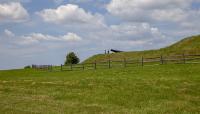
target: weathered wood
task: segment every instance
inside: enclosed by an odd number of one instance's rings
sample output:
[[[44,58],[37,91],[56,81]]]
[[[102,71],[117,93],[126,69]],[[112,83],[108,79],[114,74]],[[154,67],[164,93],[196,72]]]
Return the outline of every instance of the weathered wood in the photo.
[[[183,53],[182,57],[183,55],[183,63],[185,64],[186,63],[185,54]]]
[[[85,68],[85,67],[83,63],[82,65],[83,71]]]
[[[107,61],[102,62],[98,62],[98,67],[101,68],[107,68],[111,69],[111,68],[116,66],[117,67],[124,67],[124,68],[136,65],[137,63],[137,66],[144,66],[144,64],[149,63],[160,63],[161,65],[165,64],[170,61],[170,62],[174,63],[185,64],[187,60],[188,62],[186,63],[191,63],[190,60],[200,60],[200,56],[199,58],[198,55],[187,55],[183,53],[180,57],[180,55],[174,55],[173,57],[171,56],[167,56],[164,58],[162,54],[158,59],[158,57],[148,58],[144,58],[143,56],[139,59],[130,60],[132,59],[127,60],[125,57],[123,60],[111,61],[110,57]],[[73,65],[74,64],[69,64],[70,70],[76,69],[80,69],[85,70],[87,68],[97,69],[97,61],[92,62],[94,63],[88,63]],[[33,69],[42,70],[53,71],[53,69],[63,71],[65,70],[66,71],[64,68],[64,65],[61,64],[60,67],[61,68],[57,67],[54,68],[53,65],[34,65],[33,63],[32,68]],[[200,62],[196,62],[196,63],[200,63]],[[195,57],[192,57],[193,56]]]
[[[97,67],[97,64],[95,59],[94,65],[94,69],[98,68]]]
[[[49,70],[50,65],[32,65],[33,70],[34,69],[41,70]]]
[[[124,58],[124,66],[126,69],[126,58]]]
[[[162,66],[164,63],[163,56],[161,55],[160,59]]]
[[[73,70],[73,65],[71,63],[70,66],[71,70]]]
[[[111,67],[111,60],[109,58],[108,62],[109,70]]]
[[[143,67],[144,65],[144,59],[142,55],[141,64]]]

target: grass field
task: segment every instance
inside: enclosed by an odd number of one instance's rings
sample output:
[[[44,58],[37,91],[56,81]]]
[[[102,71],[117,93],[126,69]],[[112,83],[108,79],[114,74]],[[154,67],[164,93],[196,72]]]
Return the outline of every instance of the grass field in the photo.
[[[35,71],[30,69],[26,70],[22,70],[0,71],[0,113],[17,114],[61,114],[68,113],[99,114],[97,113],[104,114],[200,114],[200,64],[171,64],[167,65],[150,66],[116,69],[106,69],[79,71],[57,72],[53,72]]]

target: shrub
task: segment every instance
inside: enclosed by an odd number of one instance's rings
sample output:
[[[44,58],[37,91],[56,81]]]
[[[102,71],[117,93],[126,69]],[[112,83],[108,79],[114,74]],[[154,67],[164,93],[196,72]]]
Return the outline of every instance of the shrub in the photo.
[[[24,69],[30,69],[32,67],[28,65],[29,66],[25,66]]]
[[[65,65],[68,64],[78,64],[80,60],[79,59],[74,52],[71,52],[67,54],[66,58]]]

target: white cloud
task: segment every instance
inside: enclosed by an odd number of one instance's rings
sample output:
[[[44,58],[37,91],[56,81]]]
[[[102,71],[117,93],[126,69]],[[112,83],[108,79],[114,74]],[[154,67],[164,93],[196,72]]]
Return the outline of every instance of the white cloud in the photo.
[[[193,0],[112,0],[107,6],[107,10],[112,14],[126,20],[133,21],[149,21],[153,20],[160,21],[179,21],[184,19],[187,15],[187,13],[186,13],[189,9]]]
[[[15,34],[7,29],[6,30],[5,28],[4,33],[7,37],[14,37],[15,35]]]
[[[74,33],[68,33],[68,34],[61,37],[61,39],[68,41],[78,41],[82,40],[82,38],[76,34]]]
[[[136,23],[128,22],[130,23],[125,22],[123,23],[109,26],[105,29],[95,31],[91,31],[87,32],[86,33],[84,37],[88,40],[90,44],[94,46],[97,50],[110,49],[112,48],[124,50],[133,50],[152,49],[159,48],[171,43],[172,41],[170,38],[163,33],[161,32],[159,28],[153,26],[148,23]]]
[[[27,19],[29,15],[25,8],[19,3],[17,2],[11,2],[9,3],[4,3],[0,4],[0,22],[19,22],[23,21]]]
[[[111,34],[115,37],[113,38],[117,38],[121,40],[133,40],[131,41],[138,40],[150,40],[161,39],[165,37],[165,35],[164,35],[160,32],[158,28],[154,27],[153,28],[150,24],[146,23],[123,23],[119,25],[111,25],[110,28],[113,34]]]
[[[181,9],[177,8],[173,9],[169,9],[161,10],[157,10],[153,11],[152,15],[150,15],[154,18],[153,19],[160,21],[172,21],[176,22],[181,21],[187,18],[187,13],[185,13],[185,11]]]
[[[42,17],[45,22],[50,22],[58,24],[89,24],[100,25],[104,25],[104,20],[102,15],[98,14],[93,14],[89,12],[87,12],[83,9],[76,5],[70,4],[65,4],[67,5],[62,5],[60,6],[56,9],[44,9],[43,11],[37,12],[38,15]]]
[[[164,32],[166,36],[173,38],[174,38],[174,41],[177,41],[178,37],[179,39],[181,38],[192,35],[199,34],[200,30],[200,22],[199,24],[200,12],[199,5],[200,1],[198,0],[111,0],[111,1],[106,7],[108,12],[113,16],[115,16],[119,18],[124,22],[133,22],[140,23],[147,22],[155,26]]]
[[[39,43],[41,41],[61,41],[74,42],[81,41],[82,39],[81,37],[74,33],[69,33],[65,35],[61,36],[57,36],[47,35],[39,33],[32,33],[32,34],[24,36],[21,36],[21,38],[18,42],[18,44],[28,44]]]

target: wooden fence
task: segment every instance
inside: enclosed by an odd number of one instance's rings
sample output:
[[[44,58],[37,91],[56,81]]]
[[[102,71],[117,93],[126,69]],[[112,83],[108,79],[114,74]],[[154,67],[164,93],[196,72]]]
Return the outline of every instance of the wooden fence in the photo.
[[[33,70],[34,69],[41,70],[51,70],[52,69],[52,65],[32,65]]]
[[[35,69],[53,71],[64,71],[81,70],[98,69],[103,69],[120,68],[118,67],[124,68],[129,67],[133,67],[142,66],[140,67],[147,66],[160,65],[176,63],[174,64],[181,64],[196,63],[200,63],[200,55],[195,54],[197,55],[182,54],[182,55],[164,56],[162,56],[162,55],[158,57],[146,58],[142,57],[139,59],[128,59],[124,58],[123,60],[117,61],[108,60],[106,61],[89,63],[77,64],[63,65],[61,64],[60,66],[46,65],[32,65],[32,68]]]

